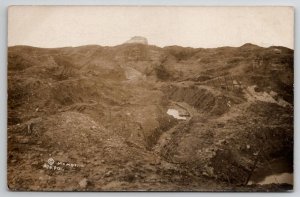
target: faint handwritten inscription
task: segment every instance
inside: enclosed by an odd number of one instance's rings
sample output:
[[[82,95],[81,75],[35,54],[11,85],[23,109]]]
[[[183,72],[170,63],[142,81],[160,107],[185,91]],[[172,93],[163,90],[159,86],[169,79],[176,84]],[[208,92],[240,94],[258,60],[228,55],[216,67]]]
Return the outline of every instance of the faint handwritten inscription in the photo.
[[[55,161],[53,158],[49,158],[46,163],[43,164],[43,168],[47,169],[48,170],[59,171],[63,171],[67,169],[83,168],[85,166],[74,163],[71,163],[59,161]]]

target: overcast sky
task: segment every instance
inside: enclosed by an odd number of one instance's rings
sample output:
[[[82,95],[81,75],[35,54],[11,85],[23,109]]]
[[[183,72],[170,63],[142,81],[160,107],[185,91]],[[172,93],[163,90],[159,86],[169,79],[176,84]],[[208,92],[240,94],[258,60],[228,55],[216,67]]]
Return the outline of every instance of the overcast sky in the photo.
[[[294,15],[292,7],[130,7],[106,6],[102,7],[98,6],[14,6],[9,8],[8,17],[8,45],[27,45],[50,48],[55,47],[76,46],[94,44],[105,46],[112,46],[122,44],[127,40],[134,36],[142,36],[148,39],[149,44],[160,46],[179,45],[184,46],[208,48],[224,46],[240,46],[246,43],[251,43],[266,47],[274,45],[278,45],[290,48],[294,48]]]

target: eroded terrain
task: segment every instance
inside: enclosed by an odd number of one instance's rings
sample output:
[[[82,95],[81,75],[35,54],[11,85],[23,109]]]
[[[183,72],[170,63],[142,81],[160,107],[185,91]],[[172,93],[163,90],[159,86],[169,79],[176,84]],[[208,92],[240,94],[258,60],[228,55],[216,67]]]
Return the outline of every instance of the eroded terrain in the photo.
[[[282,47],[263,48],[252,44],[246,44],[240,47],[224,47],[212,49],[197,49],[174,46],[162,48],[150,45],[132,43],[113,47],[89,46],[46,49],[23,46],[9,47],[8,52],[8,185],[11,190],[98,191],[266,191],[279,191],[292,189],[292,183],[281,182],[276,179],[259,184],[267,176],[293,172],[293,50]]]

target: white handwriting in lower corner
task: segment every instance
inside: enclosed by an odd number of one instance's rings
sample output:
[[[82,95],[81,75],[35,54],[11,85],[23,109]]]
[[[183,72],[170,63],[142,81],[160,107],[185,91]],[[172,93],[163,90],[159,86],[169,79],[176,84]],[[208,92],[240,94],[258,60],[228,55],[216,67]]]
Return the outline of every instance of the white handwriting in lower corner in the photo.
[[[82,168],[85,166],[74,163],[70,163],[66,162],[56,161],[52,158],[49,158],[46,163],[43,164],[43,168],[50,170],[59,171],[63,171],[67,169],[76,168]]]
[[[64,169],[58,166],[46,164],[46,162],[43,166],[43,168],[50,170],[54,170],[55,172],[55,170],[59,171],[63,171]]]

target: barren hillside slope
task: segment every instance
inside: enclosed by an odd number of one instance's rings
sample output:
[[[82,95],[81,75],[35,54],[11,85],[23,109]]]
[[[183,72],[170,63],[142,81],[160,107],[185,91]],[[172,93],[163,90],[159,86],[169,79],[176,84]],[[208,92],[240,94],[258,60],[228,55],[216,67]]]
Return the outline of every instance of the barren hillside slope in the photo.
[[[253,176],[260,169],[269,169],[274,174],[293,171],[293,50],[282,47],[263,48],[252,44],[246,44],[240,47],[224,47],[209,49],[174,46],[161,48],[145,44],[126,43],[115,47],[104,47],[95,45],[49,49],[21,46],[9,47],[8,52],[8,185],[11,190],[74,190],[85,191],[122,190],[221,191],[225,190],[250,191],[278,191],[292,188],[292,185],[279,183],[260,185],[255,183]],[[181,119],[167,113],[169,109],[177,110]],[[286,168],[269,167],[278,161],[285,164]]]

